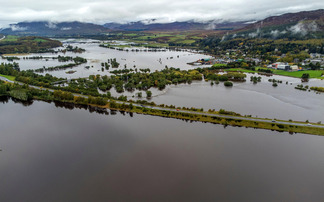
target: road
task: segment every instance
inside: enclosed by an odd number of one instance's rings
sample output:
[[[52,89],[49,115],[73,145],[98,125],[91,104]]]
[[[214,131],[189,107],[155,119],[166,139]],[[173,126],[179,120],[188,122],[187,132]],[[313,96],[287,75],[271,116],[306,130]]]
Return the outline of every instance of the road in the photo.
[[[0,40],[0,41],[6,38],[4,35]]]
[[[259,118],[246,117],[234,116],[226,115],[214,114],[203,112],[199,112],[173,109],[160,107],[133,103],[132,102],[133,106],[149,108],[159,110],[188,113],[190,114],[203,115],[204,115],[221,118],[231,119],[240,120],[244,120],[260,122],[289,125],[298,126],[311,127],[320,128],[324,128],[324,125],[314,125],[307,123],[301,123],[287,122],[274,120],[258,119]],[[50,92],[54,92],[54,90],[52,89],[42,88],[35,86],[29,85],[29,87],[30,87],[41,90],[49,90]],[[6,81],[11,83],[15,83],[15,82],[7,79],[7,78],[0,76],[0,80]],[[88,96],[73,93],[74,96],[79,96],[87,98]],[[119,104],[125,103],[126,104],[131,104],[127,102],[118,101],[114,101]],[[20,82],[16,82],[17,83],[21,85],[25,85],[24,84]]]

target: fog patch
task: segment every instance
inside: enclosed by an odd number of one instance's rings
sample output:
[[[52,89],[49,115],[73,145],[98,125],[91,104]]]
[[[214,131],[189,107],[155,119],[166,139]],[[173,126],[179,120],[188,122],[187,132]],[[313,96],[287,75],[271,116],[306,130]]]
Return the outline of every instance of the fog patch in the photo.
[[[251,38],[256,38],[260,33],[260,28],[258,28],[256,32],[250,33],[247,35]]]
[[[225,41],[228,35],[228,31],[222,38],[220,42],[221,42]]]
[[[280,32],[279,30],[273,30],[269,33],[273,36],[271,37],[277,38],[279,36]]]
[[[56,29],[57,27],[56,23],[52,22],[47,22],[49,23],[45,24],[45,26],[51,29]]]
[[[14,31],[25,31],[29,28],[27,27],[21,27],[18,25],[10,25],[11,30]]]
[[[304,36],[308,34],[308,32],[314,32],[319,31],[319,29],[317,23],[314,21],[310,23],[300,22],[293,26],[288,29],[290,31],[294,34],[300,34]]]
[[[67,31],[72,29],[72,27],[62,27],[61,30],[63,31]]]
[[[212,22],[213,23],[208,24],[206,28],[204,29],[208,30],[212,30],[216,29],[217,26],[216,23]]]

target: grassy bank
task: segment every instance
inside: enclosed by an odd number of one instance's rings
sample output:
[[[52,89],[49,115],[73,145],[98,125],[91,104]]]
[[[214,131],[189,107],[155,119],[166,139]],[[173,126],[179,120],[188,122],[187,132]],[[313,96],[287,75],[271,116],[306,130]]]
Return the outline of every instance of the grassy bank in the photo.
[[[15,81],[15,77],[13,76],[4,75],[0,74],[0,76],[1,76],[8,79],[8,80]]]

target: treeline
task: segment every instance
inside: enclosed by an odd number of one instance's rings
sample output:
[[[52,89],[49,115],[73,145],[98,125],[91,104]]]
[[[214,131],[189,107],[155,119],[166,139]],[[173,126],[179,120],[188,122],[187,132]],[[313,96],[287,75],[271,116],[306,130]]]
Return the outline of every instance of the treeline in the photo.
[[[46,95],[51,92],[47,91],[43,91],[27,87],[29,86],[27,85],[22,85],[7,83],[2,82],[4,81],[0,81],[0,96],[9,96],[16,99],[23,101],[28,101],[32,99],[34,95],[38,95],[43,94],[41,95],[45,97],[45,93]]]
[[[312,87],[309,89],[320,92],[324,92],[324,87]]]
[[[48,50],[53,48],[62,46],[62,43],[59,41],[46,38],[42,37],[28,36],[24,36],[26,37],[21,37],[16,40],[12,41],[8,41],[4,40],[5,41],[0,41],[0,54],[23,53],[40,53],[47,52]]]
[[[5,59],[12,62],[12,61],[16,60],[20,60],[20,58],[18,57],[12,56],[8,57],[2,56],[2,59]]]
[[[67,52],[80,53],[85,52],[85,49],[81,48],[77,46],[74,47],[70,45],[69,44],[66,48],[66,49],[61,50],[61,52],[66,53]]]
[[[46,71],[53,71],[64,70],[70,68],[72,68],[81,64],[86,63],[87,63],[87,59],[80,57],[74,57],[76,58],[68,57],[60,57],[61,63],[62,61],[66,61],[73,60],[74,62],[75,63],[71,63],[63,65],[62,65],[51,67],[45,67],[33,70],[30,70],[38,73],[42,73]]]

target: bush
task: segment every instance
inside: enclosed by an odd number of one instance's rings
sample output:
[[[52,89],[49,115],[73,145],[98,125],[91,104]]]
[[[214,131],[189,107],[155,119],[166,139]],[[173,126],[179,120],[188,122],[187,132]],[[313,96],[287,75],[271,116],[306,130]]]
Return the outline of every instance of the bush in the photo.
[[[225,81],[227,82],[224,82],[224,86],[229,87],[233,86],[233,83],[229,81]]]
[[[146,91],[147,98],[151,98],[152,96],[152,92],[150,91]]]

